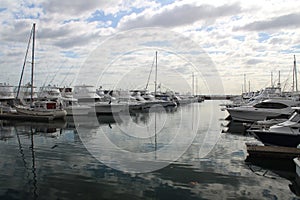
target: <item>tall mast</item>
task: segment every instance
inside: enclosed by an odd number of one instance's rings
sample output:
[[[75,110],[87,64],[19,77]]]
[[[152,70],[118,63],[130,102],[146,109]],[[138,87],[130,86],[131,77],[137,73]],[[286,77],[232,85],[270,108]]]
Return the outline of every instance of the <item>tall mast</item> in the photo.
[[[26,51],[23,65],[21,75],[19,82],[17,91],[16,100],[18,99],[19,94],[22,81],[24,73],[25,65],[26,65],[27,57],[29,50],[31,41],[32,33],[33,29],[32,31],[32,28],[30,33],[28,42]]]
[[[198,95],[198,82],[197,75],[195,81],[196,86],[195,90],[195,94]]]
[[[250,81],[248,81],[248,92],[250,95]]]
[[[298,88],[297,79],[297,73],[296,62],[296,58],[294,54],[294,73],[295,79],[295,83],[296,89],[295,87],[296,91],[297,92],[298,92]]]
[[[192,73],[192,94],[194,97],[194,73]]]
[[[273,72],[271,70],[271,87],[274,87],[273,80]]]
[[[33,77],[34,73],[33,75],[34,71],[34,55],[35,39],[35,22],[33,25],[32,38],[33,42],[32,43],[32,58],[31,67],[32,65],[31,72],[31,99],[30,103],[31,101],[31,107],[33,104]]]
[[[279,76],[278,79],[278,84],[277,84],[279,88],[281,86],[280,73],[280,69],[278,75]]]
[[[155,73],[155,89],[154,94],[156,95],[154,95],[156,99],[157,87],[157,50],[156,52],[155,58],[156,62]]]
[[[244,90],[245,94],[247,90],[246,87],[246,74],[244,74]]]

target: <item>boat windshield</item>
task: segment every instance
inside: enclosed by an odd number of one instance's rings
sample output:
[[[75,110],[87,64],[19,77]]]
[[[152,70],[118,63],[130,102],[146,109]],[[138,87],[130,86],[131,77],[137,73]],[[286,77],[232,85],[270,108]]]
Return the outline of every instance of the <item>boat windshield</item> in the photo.
[[[297,112],[295,112],[290,118],[289,120],[293,122],[298,122],[300,119],[300,114]]]
[[[253,106],[256,108],[260,108],[273,109],[280,109],[287,108],[288,106],[284,104],[275,102],[263,102],[259,103]]]

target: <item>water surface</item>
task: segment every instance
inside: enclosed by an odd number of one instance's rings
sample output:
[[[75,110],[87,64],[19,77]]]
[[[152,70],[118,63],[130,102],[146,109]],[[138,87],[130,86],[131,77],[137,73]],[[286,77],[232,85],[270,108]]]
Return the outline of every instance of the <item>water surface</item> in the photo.
[[[79,121],[69,119],[65,122],[48,123],[40,123],[9,121],[1,121],[0,132],[0,163],[1,167],[0,178],[0,199],[298,199],[299,189],[293,163],[285,161],[254,160],[245,163],[247,156],[245,142],[257,141],[252,137],[243,133],[240,124],[230,124],[230,130],[226,134],[222,131],[229,122],[224,120],[227,116],[226,111],[221,111],[219,105],[222,101],[205,101],[205,102],[186,105],[167,112],[156,111],[150,112],[138,112],[131,115],[120,116],[115,118],[108,116],[100,116],[97,120],[85,118]],[[141,168],[145,169],[146,173],[133,173]],[[157,167],[155,171],[150,170]]]

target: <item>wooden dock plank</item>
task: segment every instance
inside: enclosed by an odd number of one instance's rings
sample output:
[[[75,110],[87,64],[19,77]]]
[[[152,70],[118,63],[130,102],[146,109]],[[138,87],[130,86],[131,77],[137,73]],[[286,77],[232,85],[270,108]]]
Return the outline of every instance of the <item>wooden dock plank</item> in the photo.
[[[271,146],[264,146],[253,144],[246,144],[248,155],[249,153],[249,156],[257,157],[276,158],[292,159],[296,157],[300,156],[300,149],[298,148],[289,147]]]
[[[31,121],[52,121],[53,119],[53,117],[45,116],[31,116],[18,114],[12,113],[1,113],[0,115],[0,119],[9,120],[14,120]]]

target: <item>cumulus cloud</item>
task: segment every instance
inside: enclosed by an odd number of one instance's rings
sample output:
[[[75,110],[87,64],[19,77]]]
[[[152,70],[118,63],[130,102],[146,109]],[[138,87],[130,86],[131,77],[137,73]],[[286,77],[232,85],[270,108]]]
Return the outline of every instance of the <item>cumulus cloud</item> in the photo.
[[[255,65],[259,63],[262,63],[264,61],[260,59],[250,59],[246,61],[246,64],[249,65]]]
[[[0,79],[5,80],[8,71],[20,71],[31,27],[34,21],[37,25],[37,43],[36,48],[38,71],[45,73],[50,69],[56,70],[62,63],[66,66],[74,66],[72,70],[79,68],[80,63],[84,61],[85,57],[103,40],[121,30],[127,30],[132,28],[151,27],[161,27],[168,28],[190,38],[202,47],[213,60],[225,81],[225,90],[240,92],[240,85],[235,83],[243,82],[243,74],[247,72],[249,79],[253,79],[252,88],[260,88],[265,76],[269,77],[270,70],[280,69],[283,77],[287,76],[287,67],[293,64],[293,55],[300,52],[300,37],[299,30],[300,24],[299,1],[292,1],[288,3],[279,0],[271,3],[255,0],[250,1],[228,0],[224,2],[214,1],[199,2],[195,0],[179,1],[161,1],[143,0],[129,1],[125,0],[99,1],[92,1],[74,0],[70,2],[58,0],[32,0],[28,1],[18,0],[14,1],[6,0],[0,0],[0,21],[1,25],[0,34],[0,62],[2,63]],[[185,68],[177,63],[172,59],[167,59],[166,66],[173,66],[176,70],[184,72]],[[143,65],[143,57],[135,56],[136,65]],[[154,44],[157,38],[153,37],[148,45]],[[121,49],[117,40],[114,49]],[[68,51],[78,56],[69,56]],[[16,74],[15,80],[19,80],[19,74]],[[146,43],[141,39],[141,44]],[[137,35],[133,35],[137,41]]]
[[[190,24],[197,21],[202,20],[208,20],[213,21],[219,17],[231,15],[241,12],[241,8],[239,4],[235,3],[236,4],[224,5],[218,7],[210,5],[198,5],[200,6],[190,4],[176,5],[172,5],[169,7],[160,9],[156,12],[148,10],[138,15],[134,14],[130,16],[125,17],[121,20],[118,29],[128,29],[140,27],[149,27],[153,26],[172,27],[180,26]]]
[[[235,28],[235,30],[242,30],[255,31],[259,31],[274,30],[286,28],[298,28],[300,25],[300,13],[292,13],[290,14],[284,15],[266,20],[257,21],[247,24],[246,25],[241,27]]]
[[[46,1],[42,4],[46,12],[53,13],[65,14],[74,16],[78,16],[84,14],[82,13],[87,13],[96,10],[97,8],[102,9],[106,8],[105,7],[114,5],[118,3],[119,1],[115,0],[107,1],[105,0],[91,1],[73,0],[71,1],[52,0],[50,1]]]

